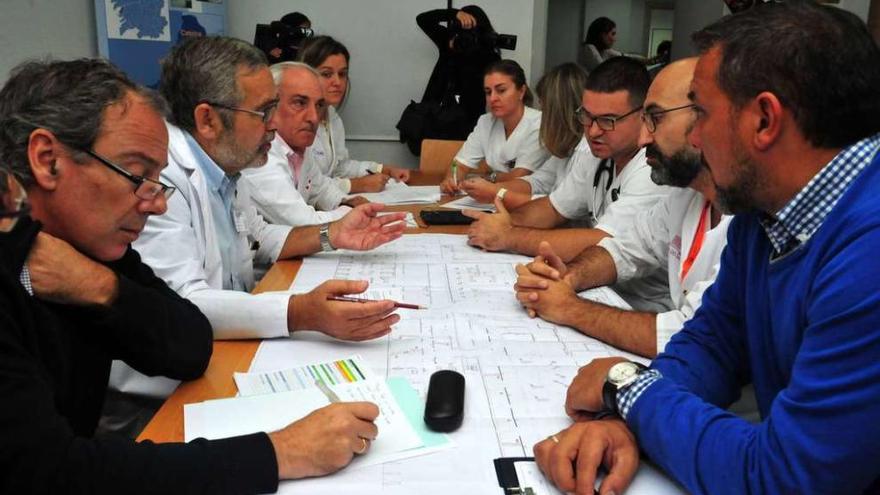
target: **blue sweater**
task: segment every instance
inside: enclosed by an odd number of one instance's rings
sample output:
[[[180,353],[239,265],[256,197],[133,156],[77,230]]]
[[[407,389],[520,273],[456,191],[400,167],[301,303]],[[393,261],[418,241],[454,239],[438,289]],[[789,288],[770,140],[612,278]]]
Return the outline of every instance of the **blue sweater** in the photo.
[[[872,163],[856,178],[812,238],[782,258],[770,261],[771,246],[755,214],[736,217],[730,227],[720,273],[693,319],[672,340],[652,365],[665,376],[649,387],[632,407],[626,420],[646,453],[693,493],[833,493],[838,494],[880,490],[880,193],[880,158],[875,157]],[[723,410],[737,398],[742,384],[753,382],[763,422],[753,425]]]

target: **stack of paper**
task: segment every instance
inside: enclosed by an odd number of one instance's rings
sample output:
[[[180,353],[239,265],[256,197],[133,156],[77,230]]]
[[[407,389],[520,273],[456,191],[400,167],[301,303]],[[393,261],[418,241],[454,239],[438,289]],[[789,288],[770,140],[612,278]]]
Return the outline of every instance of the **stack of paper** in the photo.
[[[361,196],[371,202],[382,203],[386,205],[428,204],[438,203],[441,197],[439,186],[409,186],[401,182],[389,182],[384,191],[376,193],[360,193],[352,196]]]
[[[263,431],[268,432],[278,430],[329,404],[329,400],[316,385],[317,380],[323,381],[343,402],[368,401],[376,404],[381,412],[375,423],[380,433],[372,443],[368,455],[356,456],[351,466],[368,466],[425,454],[452,446],[447,437],[426,430],[421,420],[423,406],[416,391],[403,379],[387,383],[372,371],[358,355],[350,358],[307,365],[285,370],[261,373],[236,373],[235,378],[241,397],[184,405],[185,441],[197,438],[217,439]]]

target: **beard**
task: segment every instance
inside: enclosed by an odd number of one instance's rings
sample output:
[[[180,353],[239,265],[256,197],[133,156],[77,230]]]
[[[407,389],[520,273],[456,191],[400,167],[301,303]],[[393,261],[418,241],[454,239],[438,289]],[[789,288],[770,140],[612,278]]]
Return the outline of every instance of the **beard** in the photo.
[[[654,143],[646,146],[646,157],[653,159],[654,163],[651,167],[651,180],[658,185],[666,185],[676,187],[686,187],[690,185],[704,166],[700,152],[685,148],[680,149],[670,156],[663,155]]]
[[[715,183],[717,204],[720,210],[726,214],[740,214],[759,209],[754,198],[755,192],[759,189],[760,185],[756,172],[757,168],[755,162],[739,150],[735,148],[733,166],[734,178],[730,185],[722,187]]]
[[[264,165],[267,159],[267,154],[262,152],[259,148],[264,144],[271,141],[273,136],[269,136],[267,140],[261,141],[260,146],[254,149],[249,149],[242,146],[236,142],[234,133],[231,129],[227,129],[224,133],[219,142],[217,148],[217,162],[222,165],[224,169],[236,170],[240,171],[246,168],[258,167]]]

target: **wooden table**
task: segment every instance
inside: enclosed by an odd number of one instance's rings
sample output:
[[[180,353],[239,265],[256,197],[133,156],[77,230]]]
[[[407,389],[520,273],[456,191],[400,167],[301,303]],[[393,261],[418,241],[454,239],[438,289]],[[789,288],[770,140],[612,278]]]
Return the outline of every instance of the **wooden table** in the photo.
[[[239,341],[215,341],[212,356],[208,367],[203,377],[193,381],[182,383],[173,394],[169,397],[139,436],[138,440],[150,440],[156,442],[182,442],[184,438],[183,405],[185,404],[235,396],[237,389],[232,377],[234,372],[244,372],[248,370],[261,340],[241,340]],[[257,293],[268,291],[288,289],[301,265],[302,260],[278,261],[268,272],[253,292]],[[417,214],[425,205],[410,206],[388,207],[393,211],[409,211],[414,213],[417,221],[422,227],[406,229],[406,234],[433,233],[465,234],[468,226],[425,226]],[[415,171],[410,181],[410,185],[431,185],[440,183],[442,176],[422,174]],[[447,201],[455,198],[443,198]]]

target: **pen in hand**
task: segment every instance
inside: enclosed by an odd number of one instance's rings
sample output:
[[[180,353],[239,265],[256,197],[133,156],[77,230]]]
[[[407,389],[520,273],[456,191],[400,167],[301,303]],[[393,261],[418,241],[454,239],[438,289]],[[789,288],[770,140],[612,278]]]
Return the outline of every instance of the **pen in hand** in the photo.
[[[378,302],[378,301],[367,299],[354,297],[344,296],[328,296],[326,300],[333,301],[363,303]],[[420,305],[407,303],[403,303],[394,301],[394,307],[404,309],[428,309],[428,307]]]
[[[342,402],[336,393],[327,386],[327,384],[322,380],[319,379],[315,381],[315,384],[327,398],[331,403],[338,403]]]

